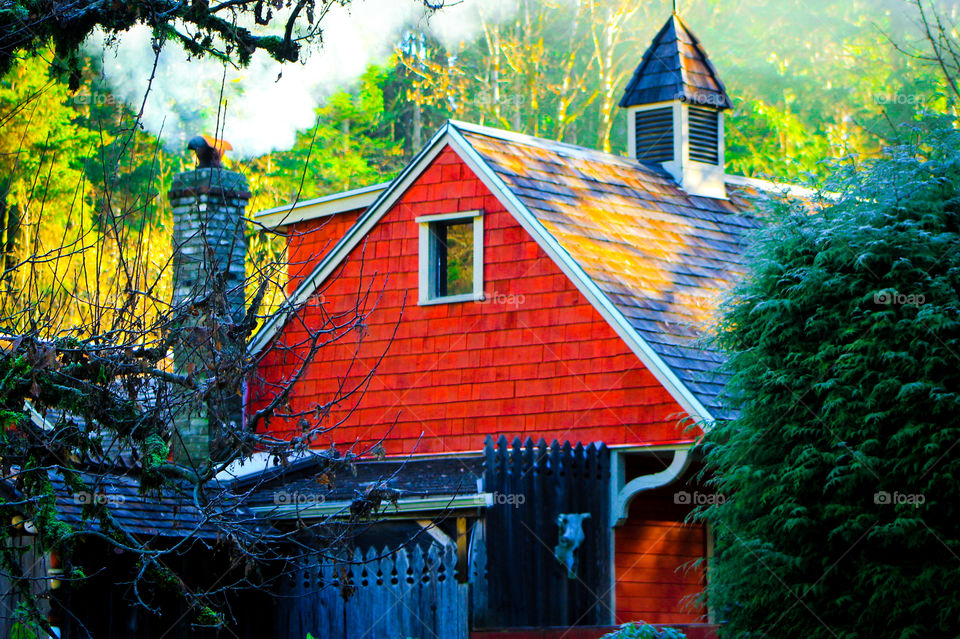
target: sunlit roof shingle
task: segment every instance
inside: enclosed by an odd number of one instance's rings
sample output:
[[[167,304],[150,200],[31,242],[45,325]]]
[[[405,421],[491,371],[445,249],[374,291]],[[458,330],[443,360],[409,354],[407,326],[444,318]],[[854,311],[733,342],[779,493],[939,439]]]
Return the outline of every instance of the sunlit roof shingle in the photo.
[[[711,345],[719,299],[743,274],[747,235],[758,225],[752,213],[754,204],[742,188],[728,185],[729,200],[690,196],[659,166],[545,140],[473,127],[461,130],[462,135],[521,202],[565,250],[716,419],[724,419],[733,416],[720,397],[727,378],[720,367],[725,357]]]

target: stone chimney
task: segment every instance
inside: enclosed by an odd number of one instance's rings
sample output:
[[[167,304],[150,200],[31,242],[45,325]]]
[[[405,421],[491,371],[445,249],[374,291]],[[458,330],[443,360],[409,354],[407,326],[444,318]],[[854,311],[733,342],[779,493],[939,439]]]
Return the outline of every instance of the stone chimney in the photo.
[[[192,377],[202,389],[207,384],[215,361],[222,371],[224,358],[242,354],[243,345],[229,330],[242,320],[245,312],[245,266],[248,244],[245,231],[245,209],[250,196],[248,184],[243,174],[225,169],[220,165],[220,157],[227,144],[205,137],[192,140],[189,148],[197,152],[199,168],[174,175],[169,196],[173,209],[173,312],[179,314],[173,346],[175,373]],[[211,458],[218,459],[224,428],[242,428],[242,397],[234,392],[208,393],[208,401],[200,401],[198,392],[192,391],[173,398],[172,413],[179,435],[173,442],[173,454],[178,463],[196,467]]]

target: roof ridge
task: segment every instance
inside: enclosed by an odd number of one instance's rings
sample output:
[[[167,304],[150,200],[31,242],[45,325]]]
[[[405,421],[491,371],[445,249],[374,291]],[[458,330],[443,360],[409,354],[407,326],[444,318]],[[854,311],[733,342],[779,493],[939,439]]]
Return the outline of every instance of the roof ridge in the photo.
[[[659,163],[645,162],[633,158],[574,144],[483,125],[478,125],[450,119],[448,123],[455,129],[461,132],[478,134],[508,142],[533,146],[550,150],[556,152],[566,150],[573,156],[578,156],[591,159],[601,159],[612,160],[632,169],[641,168],[665,177],[673,178]]]

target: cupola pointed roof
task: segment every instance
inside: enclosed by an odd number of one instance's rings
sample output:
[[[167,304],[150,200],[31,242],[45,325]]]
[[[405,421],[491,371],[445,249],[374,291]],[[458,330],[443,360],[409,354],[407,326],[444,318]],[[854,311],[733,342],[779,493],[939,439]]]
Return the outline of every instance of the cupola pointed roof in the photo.
[[[625,91],[620,107],[629,107],[675,100],[722,109],[733,108],[724,86],[701,44],[675,12],[670,17],[654,38],[642,59]]]

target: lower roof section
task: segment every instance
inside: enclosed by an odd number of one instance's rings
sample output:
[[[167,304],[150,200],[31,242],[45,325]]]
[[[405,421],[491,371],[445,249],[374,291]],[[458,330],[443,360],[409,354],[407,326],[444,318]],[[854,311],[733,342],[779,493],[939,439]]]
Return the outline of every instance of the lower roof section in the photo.
[[[235,532],[246,530],[251,534],[264,531],[251,512],[232,499],[223,499],[230,495],[224,491],[217,492],[220,498],[201,509],[194,503],[192,486],[174,482],[162,488],[141,492],[139,476],[133,471],[106,472],[74,471],[75,480],[68,483],[61,471],[52,470],[47,473],[56,498],[56,509],[58,518],[76,530],[106,533],[110,530],[102,527],[98,513],[102,509],[117,526],[127,533],[140,539],[155,538],[218,540],[223,536],[223,527],[217,524],[221,520]],[[12,501],[22,501],[24,497],[11,481],[0,483],[0,490]],[[29,515],[30,509],[25,503],[22,509],[25,516]],[[71,488],[79,482],[84,486],[80,489]]]
[[[411,458],[356,462],[336,470],[329,467],[306,467],[278,475],[254,489],[244,503],[259,516],[271,519],[302,519],[328,517],[411,515],[415,513],[482,508],[489,505],[490,497],[482,492],[483,457],[479,455]]]

